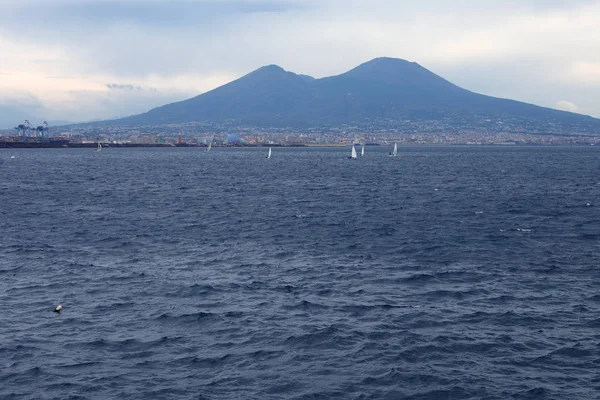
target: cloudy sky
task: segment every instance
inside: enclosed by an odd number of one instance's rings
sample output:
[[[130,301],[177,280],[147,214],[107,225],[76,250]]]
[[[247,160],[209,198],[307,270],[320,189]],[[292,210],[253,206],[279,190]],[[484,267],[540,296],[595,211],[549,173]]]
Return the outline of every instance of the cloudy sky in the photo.
[[[0,0],[0,128],[19,124],[23,115],[53,120],[80,121],[124,116],[146,111],[152,107],[194,96],[237,78],[263,65],[277,64],[290,71],[321,77],[342,73],[361,63],[380,56],[397,57],[417,62],[454,83],[470,90],[600,117],[600,1],[596,0],[292,0]]]

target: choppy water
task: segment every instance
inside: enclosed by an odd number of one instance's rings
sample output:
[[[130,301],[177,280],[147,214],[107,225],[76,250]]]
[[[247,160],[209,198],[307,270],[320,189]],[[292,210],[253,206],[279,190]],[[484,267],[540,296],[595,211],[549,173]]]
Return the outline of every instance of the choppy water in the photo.
[[[386,157],[386,149],[368,149],[366,158],[356,161],[346,160],[348,149],[274,149],[272,160],[264,160],[265,149],[216,149],[208,154],[196,149],[107,149],[99,154],[87,149],[9,150],[0,151],[0,398],[281,399],[361,398],[420,399],[600,399],[600,148],[438,148],[402,148],[397,158]],[[60,303],[65,307],[59,315],[51,311]]]

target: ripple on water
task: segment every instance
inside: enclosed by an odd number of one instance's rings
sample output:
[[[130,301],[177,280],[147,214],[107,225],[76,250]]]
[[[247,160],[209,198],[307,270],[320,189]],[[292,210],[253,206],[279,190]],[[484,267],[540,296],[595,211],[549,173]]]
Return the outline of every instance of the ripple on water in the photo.
[[[108,149],[99,156],[84,149],[53,149],[24,152],[18,163],[1,163],[0,291],[3,313],[0,325],[0,398],[80,398],[317,399],[330,398],[383,399],[594,399],[598,397],[600,283],[596,270],[600,262],[600,235],[592,200],[599,197],[597,150],[580,148],[480,147],[405,147],[400,158],[388,159],[385,148],[372,148],[360,162],[347,163],[344,149],[279,149],[267,164],[261,149],[216,149],[209,154],[192,149]],[[60,314],[51,312],[58,303],[65,306]]]

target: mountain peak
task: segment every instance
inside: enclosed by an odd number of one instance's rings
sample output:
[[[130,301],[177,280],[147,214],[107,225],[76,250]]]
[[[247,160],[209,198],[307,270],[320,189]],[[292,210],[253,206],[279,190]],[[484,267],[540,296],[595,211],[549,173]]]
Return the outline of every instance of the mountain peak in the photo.
[[[417,68],[420,69],[424,69],[418,63],[405,60],[404,59],[387,57],[378,57],[366,62],[361,64],[352,70],[378,69],[394,69],[392,68],[413,69]]]
[[[245,80],[249,79],[256,80],[260,80],[285,79],[289,79],[297,76],[293,73],[285,70],[281,67],[277,65],[273,64],[269,64],[261,67],[251,72],[245,76],[241,78]]]
[[[273,71],[286,72],[283,68],[275,64],[270,64],[261,67],[256,70],[257,71]]]
[[[308,83],[316,79],[308,75],[297,74],[291,71],[287,71],[281,67],[275,64],[270,64],[261,67],[250,73],[245,77],[251,77],[254,79],[274,79],[272,78],[285,79],[295,81],[299,80],[303,82]]]
[[[261,67],[248,74],[248,76],[252,76],[261,75],[269,76],[282,75],[288,73],[287,71],[286,71],[281,67],[277,65],[273,64],[269,64]]]
[[[385,63],[406,64],[416,64],[415,62],[411,62],[407,60],[399,58],[387,57],[377,57],[373,59],[362,64],[367,64],[378,63],[380,64]]]
[[[423,67],[417,63],[408,61],[403,59],[386,57],[379,57],[364,63],[347,72],[343,76],[349,77],[362,80],[381,82],[387,84],[401,84],[455,87],[454,85]]]

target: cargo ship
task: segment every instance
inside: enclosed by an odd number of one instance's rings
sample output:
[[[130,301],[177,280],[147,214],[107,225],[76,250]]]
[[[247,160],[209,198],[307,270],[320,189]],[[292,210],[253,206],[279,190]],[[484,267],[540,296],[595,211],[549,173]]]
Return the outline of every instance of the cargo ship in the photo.
[[[8,137],[4,138],[0,137],[0,148],[45,148],[68,147],[70,140],[65,137],[48,137],[44,138],[26,137]]]

